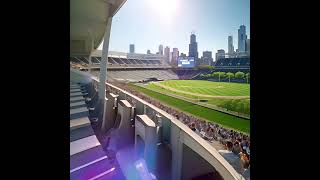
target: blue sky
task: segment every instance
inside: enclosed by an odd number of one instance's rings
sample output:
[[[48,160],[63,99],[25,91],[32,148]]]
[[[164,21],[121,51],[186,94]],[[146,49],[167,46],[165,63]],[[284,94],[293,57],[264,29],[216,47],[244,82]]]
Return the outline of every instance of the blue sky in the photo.
[[[250,38],[250,0],[128,0],[113,18],[111,30],[109,50],[114,51],[128,52],[130,43],[135,44],[135,53],[145,53],[149,48],[153,54],[158,51],[158,47],[161,43],[164,47],[169,45],[171,52],[173,47],[177,47],[180,53],[182,52],[188,54],[188,47],[191,32],[194,31],[197,37],[199,57],[202,57],[202,51],[208,50],[214,53],[219,49],[223,49],[227,51],[227,39],[228,35],[233,35],[235,49],[237,49],[237,31],[240,25],[245,24],[248,38]],[[102,45],[97,49],[102,49]]]

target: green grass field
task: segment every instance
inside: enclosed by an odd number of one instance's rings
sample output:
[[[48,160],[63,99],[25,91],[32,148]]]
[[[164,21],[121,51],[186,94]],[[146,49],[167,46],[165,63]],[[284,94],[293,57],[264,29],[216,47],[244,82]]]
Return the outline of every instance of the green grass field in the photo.
[[[151,83],[145,86],[145,88],[159,92],[171,95],[177,95],[187,99],[193,102],[197,102],[200,100],[205,100],[207,104],[216,106],[230,110],[230,111],[239,112],[246,115],[250,115],[250,85],[248,84],[233,83],[223,82],[215,82],[200,80],[169,80],[166,81]]]
[[[149,96],[162,102],[163,103],[197,117],[210,121],[220,124],[226,127],[241,131],[246,133],[250,133],[250,120],[245,119],[224,113],[211,109],[194,104],[180,99],[165,95],[166,94],[156,92],[152,90],[147,87],[142,87],[137,85],[131,84],[128,86],[133,89],[143,93]],[[191,84],[193,81],[190,80]],[[232,94],[231,90],[229,92]],[[164,91],[163,88],[162,91]],[[162,82],[165,83],[167,82]]]

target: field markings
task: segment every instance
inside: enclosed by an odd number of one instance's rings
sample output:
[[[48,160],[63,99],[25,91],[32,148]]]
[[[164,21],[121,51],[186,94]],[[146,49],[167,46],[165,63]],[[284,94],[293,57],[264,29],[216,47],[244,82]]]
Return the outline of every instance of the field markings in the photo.
[[[230,129],[237,130],[242,132],[246,134],[250,133],[250,127],[248,123],[250,121],[241,117],[237,117],[233,115],[209,108],[207,108],[201,105],[186,101],[186,100],[175,97],[158,92],[154,91],[150,89],[135,85],[133,85],[133,88],[150,97],[161,102],[174,109],[176,109],[184,112],[189,115],[194,116],[206,121],[211,121]],[[169,100],[168,98],[170,98],[170,102]],[[181,101],[181,105],[179,101]],[[175,99],[174,101],[172,100]]]
[[[202,90],[206,90],[211,92],[207,94],[210,95],[219,95],[224,96],[227,92],[228,96],[244,96],[249,92],[250,94],[250,89],[249,89],[247,84],[243,84],[223,82],[212,82],[200,81],[202,82],[191,80],[178,80],[180,81],[173,80],[169,80],[169,82],[165,81],[166,82],[159,82],[160,84],[174,88],[178,90],[185,91],[187,90],[193,93],[198,93],[203,94]],[[190,84],[194,84],[191,87]]]
[[[216,96],[205,94],[203,94],[188,92],[180,90],[170,87],[164,85],[160,83],[153,82],[154,85],[159,86],[165,89],[167,89],[171,91],[178,92],[185,94],[193,95],[195,96],[206,97],[213,98],[230,99],[247,99],[251,97],[249,96]]]

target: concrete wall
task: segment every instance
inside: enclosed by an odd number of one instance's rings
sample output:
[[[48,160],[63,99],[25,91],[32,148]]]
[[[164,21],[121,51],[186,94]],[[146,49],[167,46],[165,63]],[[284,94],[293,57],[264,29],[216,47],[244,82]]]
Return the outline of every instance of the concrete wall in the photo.
[[[152,124],[146,122],[148,121],[152,121],[145,115],[137,115],[135,121],[135,146],[136,152],[139,148],[138,145],[139,136],[143,140],[145,145],[144,148],[144,159],[145,159],[148,166],[149,170],[154,171],[156,163],[156,146],[157,140],[156,127],[154,123]]]
[[[106,132],[113,127],[114,127],[116,117],[116,113],[117,113],[115,108],[115,104],[117,99],[117,95],[115,95],[111,93],[107,93],[107,99],[108,99],[105,104],[106,104],[105,111],[105,116],[103,120],[102,126],[101,128],[103,132]]]
[[[119,149],[125,147],[129,145],[133,145],[134,143],[134,127],[131,126],[131,120],[130,122],[131,116],[131,112],[132,108],[130,105],[128,106],[127,107],[125,103],[122,102],[126,102],[126,103],[128,102],[124,100],[120,100],[120,102],[118,104],[118,115],[116,116],[120,115],[121,117],[120,123],[118,128],[116,130],[117,137],[116,138],[117,140],[116,145],[117,149]]]
[[[182,168],[181,175],[182,175],[181,179],[186,180],[190,180],[193,178],[210,173],[210,172],[214,172],[216,171],[215,168],[211,165],[202,157],[186,145],[183,145],[183,153]],[[214,179],[217,180],[219,179]]]
[[[137,101],[135,106],[138,112],[144,112],[147,107],[150,115],[150,108],[158,114],[161,115],[163,119],[170,121],[170,123],[166,122],[167,128],[170,127],[170,142],[169,147],[171,147],[172,157],[171,171],[172,176],[171,179],[174,180],[185,178],[189,178],[186,176],[192,175],[185,172],[182,166],[184,156],[183,153],[184,149],[184,145],[188,146],[193,151],[205,161],[213,167],[212,170],[213,172],[215,168],[224,179],[243,179],[243,177],[237,173],[234,169],[218,152],[215,148],[210,145],[207,141],[203,139],[184,124],[175,118],[164,111],[125,91],[113,85],[107,83],[108,89],[115,93],[119,95],[119,99],[124,99],[129,97]],[[206,172],[208,165],[201,160],[196,161],[205,166],[202,172]],[[164,132],[168,133],[168,128]],[[98,79],[93,78],[94,82]],[[193,157],[199,159],[198,157]]]

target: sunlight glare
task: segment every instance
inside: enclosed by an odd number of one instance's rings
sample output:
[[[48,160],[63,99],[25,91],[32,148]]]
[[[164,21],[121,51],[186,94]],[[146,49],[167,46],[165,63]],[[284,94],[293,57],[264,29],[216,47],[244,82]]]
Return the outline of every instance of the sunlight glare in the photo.
[[[151,3],[152,9],[153,9],[161,16],[165,18],[172,18],[176,12],[177,10],[177,0],[147,0]]]

